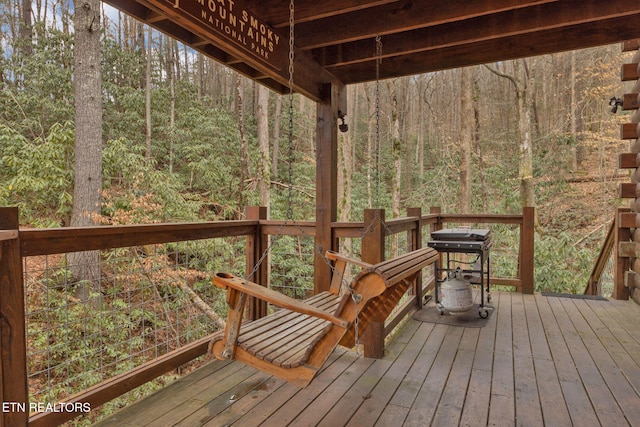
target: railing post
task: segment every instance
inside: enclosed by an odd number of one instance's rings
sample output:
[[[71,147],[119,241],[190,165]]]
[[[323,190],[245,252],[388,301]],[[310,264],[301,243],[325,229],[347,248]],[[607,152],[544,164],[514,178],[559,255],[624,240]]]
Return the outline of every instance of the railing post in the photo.
[[[613,289],[611,297],[615,299],[625,300],[629,300],[629,287],[625,287],[625,274],[630,268],[630,259],[627,257],[620,257],[619,251],[620,247],[620,242],[627,242],[631,240],[631,230],[628,228],[622,228],[620,222],[620,217],[622,213],[630,212],[628,208],[618,208],[615,217],[613,227],[614,236],[613,253],[614,266],[613,271]]]
[[[25,321],[25,311],[23,277],[19,238],[18,208],[4,207],[0,209],[0,396],[3,406],[0,412],[0,427],[24,426],[28,425],[28,392],[26,354]]]
[[[421,224],[422,208],[407,208],[407,217],[417,217],[415,229],[408,232],[407,240],[408,242],[408,251],[413,251],[422,248],[422,235]],[[416,304],[418,309],[422,308],[423,290],[422,274],[418,274],[416,278],[414,286],[415,288],[414,292],[416,296]]]
[[[435,223],[431,225],[430,230],[431,233],[443,229],[443,223],[441,215],[442,211],[441,207],[430,207],[430,214],[434,215],[438,215],[437,219]],[[439,258],[436,266],[434,264],[434,290],[437,279],[438,280],[442,278],[437,275],[437,265],[443,265],[443,257],[442,253],[439,253]]]
[[[270,259],[268,252],[268,236],[263,235],[261,226],[258,224],[255,235],[248,235],[246,239],[246,275],[248,279],[263,286],[268,287],[269,283]],[[255,320],[267,315],[267,302],[252,297],[248,300],[246,318],[251,320]],[[252,206],[245,208],[245,217],[249,220],[262,220],[267,219],[267,207],[260,207]]]
[[[440,230],[443,228],[443,224],[442,219],[440,216],[438,216],[436,223],[431,226],[431,232]],[[440,215],[442,212],[441,207],[430,207],[430,214],[434,215]]]
[[[534,256],[535,216],[535,207],[523,207],[523,221],[521,229],[520,244],[520,269],[521,291],[524,294],[533,294],[535,289],[534,278]]]
[[[385,256],[385,211],[382,209],[366,209],[364,212],[364,228],[365,232],[362,238],[362,247],[361,252],[363,261],[371,264],[375,264],[384,260]],[[372,358],[382,358],[384,355],[384,322],[371,322],[368,327],[362,339],[364,356]]]

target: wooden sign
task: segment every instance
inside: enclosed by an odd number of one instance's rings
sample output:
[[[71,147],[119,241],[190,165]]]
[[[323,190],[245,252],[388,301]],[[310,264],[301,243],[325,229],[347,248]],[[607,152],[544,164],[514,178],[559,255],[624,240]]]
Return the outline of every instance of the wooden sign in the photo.
[[[173,12],[214,36],[224,44],[233,46],[252,58],[276,70],[286,69],[288,58],[288,39],[282,36],[249,10],[241,1],[235,0],[160,0],[155,3],[162,3],[173,8]]]

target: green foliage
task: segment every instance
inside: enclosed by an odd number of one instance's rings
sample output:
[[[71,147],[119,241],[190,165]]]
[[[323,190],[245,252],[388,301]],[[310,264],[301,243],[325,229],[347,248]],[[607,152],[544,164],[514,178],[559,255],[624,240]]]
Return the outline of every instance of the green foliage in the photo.
[[[168,172],[155,169],[154,165],[147,162],[139,147],[124,139],[120,139],[109,142],[103,151],[103,173],[111,178],[105,181],[104,201],[102,213],[106,218],[108,223],[117,224],[148,223],[152,222],[191,221],[195,220],[200,204],[197,200],[192,200],[189,195],[182,192],[183,188],[177,178]]]
[[[3,169],[2,176],[3,180],[0,186],[0,204],[17,205],[20,209],[22,220],[35,226],[60,226],[59,219],[70,216],[72,194],[74,129],[70,123],[52,125],[47,138],[29,141],[21,135],[4,125],[0,125],[0,163]]]
[[[547,291],[571,293],[581,293],[586,285],[593,264],[593,255],[590,250],[574,247],[575,240],[568,232],[561,232],[553,236],[536,234],[534,272],[534,281],[537,291]]]
[[[0,123],[9,123],[21,133],[32,138],[44,136],[54,124],[64,123],[73,119],[73,36],[54,28],[46,27],[41,22],[35,25],[38,36],[34,38],[33,51],[32,55],[19,58],[8,63],[9,72],[12,78],[5,82],[5,86],[0,93]]]
[[[314,289],[313,280],[313,265],[314,243],[313,238],[300,238],[285,236],[278,236],[276,242],[272,243],[273,247],[270,253],[272,257],[272,288],[291,297],[301,299],[308,298]]]

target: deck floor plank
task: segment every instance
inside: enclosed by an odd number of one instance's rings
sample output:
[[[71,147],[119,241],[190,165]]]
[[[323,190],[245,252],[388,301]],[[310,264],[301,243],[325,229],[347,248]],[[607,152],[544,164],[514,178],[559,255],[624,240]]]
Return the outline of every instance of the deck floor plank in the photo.
[[[326,389],[336,377],[340,375],[353,363],[355,359],[351,353],[343,350],[333,352],[322,371],[318,375],[315,381],[306,388],[301,390],[289,401],[287,406],[299,406],[301,409],[306,407],[320,394],[326,390]],[[241,401],[227,408],[215,417],[211,419],[211,426],[224,425],[230,425],[240,419],[243,415],[251,410],[272,392],[273,387],[266,386],[257,388],[244,396]],[[289,422],[289,418],[283,418],[281,425]],[[278,387],[285,383],[281,380],[278,380]],[[280,414],[276,411],[277,416],[284,416]],[[271,418],[275,418],[272,414]]]
[[[589,305],[597,317],[598,325],[593,328],[605,346],[615,359],[635,389],[636,393],[640,393],[640,343],[638,343],[630,336],[628,332],[617,323],[615,319],[608,315],[608,311],[602,305],[607,303],[599,301]],[[591,323],[596,322],[596,319],[591,319]]]
[[[228,426],[346,426],[369,427],[525,425],[555,426],[609,426],[640,425],[640,307],[632,302],[587,300],[493,292],[491,304],[496,309],[483,328],[461,327],[408,320],[388,344],[384,359],[367,359],[350,350],[337,349],[311,384],[302,389],[238,363],[213,361],[157,392],[98,423],[98,427],[113,426]]]
[[[297,417],[307,408],[312,407],[313,402],[320,399],[324,394],[333,392],[333,384],[336,379],[346,374],[351,365],[357,361],[357,356],[350,352],[342,357],[319,375],[310,385],[302,389],[283,406],[273,413],[262,426],[266,427],[275,426],[277,427],[291,423]]]
[[[234,395],[239,389],[244,387],[245,382],[257,377],[254,382],[259,383],[265,377],[253,368],[247,367],[243,367],[231,375],[213,383],[206,381],[201,381],[190,387],[188,395],[175,395],[173,409],[152,421],[147,421],[145,426],[152,427],[162,427],[168,425],[179,425],[181,421],[203,406],[207,406],[213,412],[218,412],[223,408],[231,404],[230,397]],[[188,396],[188,400],[183,399]],[[178,401],[182,398],[181,402]]]
[[[572,425],[568,408],[564,399],[557,398],[563,394],[556,369],[547,340],[539,308],[534,295],[524,295],[524,305],[529,337],[533,359],[535,374],[544,425],[559,427]]]
[[[495,342],[495,338],[497,317],[496,313],[499,308],[500,293],[497,293],[492,296],[492,305],[494,308],[494,313],[489,320],[486,326],[480,329],[478,340],[476,345],[473,365],[467,389],[465,402],[460,421],[460,425],[467,426],[486,426],[489,412],[491,391],[491,379],[493,368],[493,353]]]
[[[574,306],[574,301],[569,298],[548,298],[559,324],[563,325],[561,330],[582,381],[601,423],[613,423],[610,425],[623,426],[628,424],[621,410],[598,369],[597,364],[589,353],[567,310]]]
[[[347,353],[352,359],[351,365],[339,375],[333,377],[333,382],[312,403],[305,407],[299,408],[301,412],[297,416],[290,425],[303,426],[316,426],[331,409],[345,394],[352,386],[355,381],[374,363],[372,359],[361,358],[353,352]]]
[[[462,336],[464,328],[448,326],[446,333],[432,366],[409,413],[404,425],[409,426],[424,426],[430,424],[437,408],[441,396],[447,381],[449,373],[457,352],[457,348]]]
[[[423,323],[421,327],[431,329],[430,333],[417,358],[418,362],[413,365],[408,373],[399,385],[389,404],[411,408],[438,353],[438,350],[446,334],[448,327],[442,324],[437,324]]]
[[[515,293],[512,297],[512,312],[514,371],[514,377],[516,425],[525,426],[538,426],[543,425],[543,419],[533,355],[524,302],[524,295]]]
[[[501,294],[499,310],[493,315],[497,315],[496,334],[491,391],[491,399],[488,424],[499,426],[509,426],[515,424],[515,398],[513,360],[513,342],[511,294]]]
[[[466,329],[460,342],[460,345],[452,365],[449,376],[444,387],[442,396],[438,405],[431,424],[435,426],[447,427],[453,425],[458,425],[459,421],[461,417],[474,358],[475,352],[476,351],[464,348],[464,342],[467,342],[474,338],[477,342],[478,332]]]
[[[636,426],[640,425],[640,407],[632,403],[638,396],[621,369],[624,359],[620,357],[614,358],[617,347],[608,330],[599,323],[586,301],[582,300],[577,300],[570,304],[566,303],[567,310],[572,318],[574,325],[579,333],[586,347],[598,368],[604,380],[629,424]],[[593,330],[594,326],[599,329],[597,333]]]
[[[377,421],[374,426],[377,427],[396,427],[403,424],[409,411],[409,408],[403,406],[399,406],[392,404],[388,404],[384,409],[383,413]]]
[[[364,399],[362,403],[347,425],[353,427],[359,427],[363,425],[374,425],[393,396],[394,392],[400,385],[410,369],[414,364],[432,329],[432,325],[423,325],[417,328],[410,341],[402,348],[400,353],[395,357],[393,363],[385,375],[380,380],[375,387],[368,398]]]

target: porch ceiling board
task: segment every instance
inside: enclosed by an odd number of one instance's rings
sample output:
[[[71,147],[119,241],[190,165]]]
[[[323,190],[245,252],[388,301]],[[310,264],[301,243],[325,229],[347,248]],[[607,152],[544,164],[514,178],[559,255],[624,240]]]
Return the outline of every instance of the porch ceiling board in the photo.
[[[221,4],[232,4],[226,0],[181,0],[147,0],[103,0],[107,3],[129,14],[143,22],[173,37],[191,47],[280,93],[288,91],[289,70],[288,63],[288,39],[285,35],[285,31],[274,32],[280,40],[279,44],[280,48],[271,53],[271,57],[267,60],[260,56],[252,54],[248,47],[243,47],[243,43],[224,35],[224,28],[218,31],[213,30],[219,25],[213,13],[206,7],[210,2],[217,11]],[[294,53],[295,78],[293,84],[293,90],[317,101],[321,99],[321,88],[323,84],[332,83],[341,86],[341,82],[311,59],[308,55],[296,47]],[[206,11],[212,21],[207,24],[207,19],[199,14],[200,9]],[[262,23],[270,24],[251,10],[249,17],[256,17]]]
[[[501,12],[522,9],[526,12],[536,5],[551,3],[556,3],[560,0],[504,0],[500,1],[490,0],[460,1],[455,2],[440,0],[436,1],[399,1],[384,5],[319,19],[297,25],[297,45],[304,49],[314,48],[370,38],[381,35],[404,33],[416,29],[452,22],[458,22],[481,16],[490,16]]]
[[[640,37],[640,2],[625,0],[400,0],[295,0],[295,38],[294,90],[318,101],[321,97],[321,85],[331,82],[337,85],[364,82],[375,78],[375,37],[381,34],[383,63],[381,70],[381,78],[411,75],[445,69],[603,45]],[[288,91],[288,60],[289,2],[278,0],[249,1],[244,0],[105,0],[110,4],[174,37],[226,65],[280,93]],[[279,48],[267,61],[253,54],[243,44],[228,38],[198,14],[186,15],[183,10],[205,10],[204,15],[217,19],[210,11],[233,7],[237,15],[246,10],[280,36]]]
[[[396,32],[381,37],[383,45],[382,54],[383,58],[463,45],[486,41],[494,41],[501,44],[505,37],[511,37],[524,34],[537,36],[544,35],[546,31],[550,31],[583,24],[582,30],[586,33],[590,27],[599,27],[601,21],[606,22],[612,18],[632,17],[640,11],[640,4],[629,1],[620,6],[614,2],[602,2],[602,0],[580,0],[580,6],[571,1],[548,3],[532,7],[515,9],[421,28],[400,33]],[[368,60],[375,56],[375,33],[371,38],[329,46],[312,50],[314,57],[323,66],[332,67]],[[585,42],[576,40],[580,45]],[[556,46],[559,40],[553,40]]]
[[[384,58],[380,67],[380,79],[404,76],[407,69],[415,70],[415,74],[424,73],[472,65],[485,64],[505,60],[529,57],[562,51],[596,46],[620,41],[621,37],[629,39],[640,36],[640,11],[623,17],[607,19],[589,23],[538,31],[486,40],[443,47]],[[345,84],[357,83],[375,80],[375,60],[366,61],[326,68],[340,77]],[[562,50],[558,49],[558,39],[562,39]],[[634,23],[635,27],[624,24]],[[619,28],[614,33],[611,28]]]

